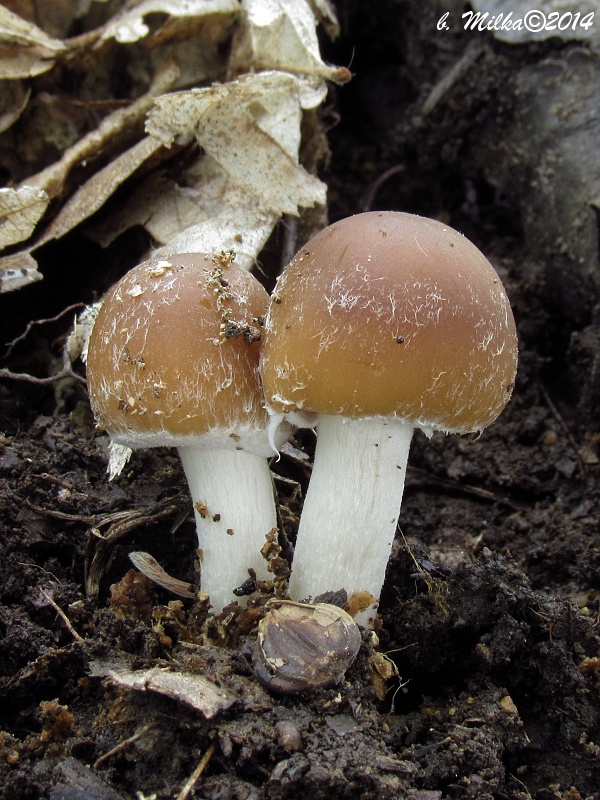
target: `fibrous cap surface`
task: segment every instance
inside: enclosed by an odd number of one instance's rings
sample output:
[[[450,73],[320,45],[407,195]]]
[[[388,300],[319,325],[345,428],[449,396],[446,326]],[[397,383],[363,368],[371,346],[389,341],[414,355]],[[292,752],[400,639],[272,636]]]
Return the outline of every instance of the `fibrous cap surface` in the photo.
[[[312,412],[353,417],[394,415],[422,428],[464,433],[483,429],[497,417],[510,397],[517,368],[517,337],[513,316],[503,285],[491,264],[467,238],[441,222],[401,212],[371,212],[340,220],[314,237],[294,258],[279,278],[270,304],[261,356],[261,369],[266,400],[274,413]]]
[[[267,420],[258,371],[259,341],[248,344],[248,338],[259,332],[258,318],[265,314],[268,301],[267,292],[250,273],[236,265],[230,255],[180,254],[165,258],[148,260],[127,273],[108,293],[93,328],[88,353],[88,384],[92,406],[99,424],[109,432],[113,440],[131,447],[150,446],[186,446],[202,435],[208,441],[229,436],[232,446],[265,430]]]

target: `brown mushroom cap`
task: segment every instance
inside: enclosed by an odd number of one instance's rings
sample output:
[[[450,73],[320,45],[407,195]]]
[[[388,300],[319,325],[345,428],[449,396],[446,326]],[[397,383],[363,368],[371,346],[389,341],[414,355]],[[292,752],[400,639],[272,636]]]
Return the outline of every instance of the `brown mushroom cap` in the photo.
[[[341,220],[316,235],[293,259],[278,281],[271,301],[262,348],[261,365],[264,392],[270,409],[276,413],[303,411],[352,417],[395,416],[422,428],[461,433],[483,429],[497,417],[511,396],[517,365],[517,336],[509,302],[499,277],[482,253],[457,231],[437,221],[401,212],[369,212]]]
[[[108,431],[114,441],[132,447],[160,445],[181,446],[194,443],[198,436],[229,435],[233,447],[245,436],[266,428],[267,420],[258,372],[259,345],[250,341],[258,331],[256,319],[265,313],[268,301],[267,292],[250,273],[233,263],[230,255],[180,254],[165,258],[148,260],[127,273],[108,293],[94,325],[88,351],[87,374],[91,404],[100,426]]]

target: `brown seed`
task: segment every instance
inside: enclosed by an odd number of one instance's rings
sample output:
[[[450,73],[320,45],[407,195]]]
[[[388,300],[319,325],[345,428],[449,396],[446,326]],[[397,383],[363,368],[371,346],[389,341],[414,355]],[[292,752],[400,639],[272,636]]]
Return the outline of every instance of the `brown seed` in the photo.
[[[254,668],[261,683],[274,692],[283,693],[310,693],[339,683],[359,652],[361,641],[359,628],[345,611],[335,606],[326,604],[307,605],[288,601],[277,601],[259,624],[258,640],[254,658]]]

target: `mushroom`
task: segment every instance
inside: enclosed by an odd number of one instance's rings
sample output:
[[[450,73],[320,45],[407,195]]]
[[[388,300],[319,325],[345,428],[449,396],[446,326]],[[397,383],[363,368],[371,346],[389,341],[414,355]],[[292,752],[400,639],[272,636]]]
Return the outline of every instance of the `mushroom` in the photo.
[[[398,521],[410,443],[415,427],[430,435],[435,430],[462,434],[481,431],[498,416],[511,396],[517,365],[517,339],[513,315],[499,276],[479,250],[461,234],[441,222],[401,212],[369,212],[341,220],[319,233],[300,250],[278,279],[267,315],[261,353],[261,376],[274,430],[286,418],[318,430],[314,465],[299,524],[289,590],[292,600],[313,599],[326,592],[346,589],[356,620],[369,625],[374,617]]]
[[[249,568],[260,581],[268,578],[266,561],[261,554],[268,533],[277,526],[273,487],[267,457],[274,455],[267,432],[268,421],[258,371],[260,328],[268,302],[267,292],[251,274],[233,262],[233,255],[177,254],[168,258],[150,259],[131,270],[109,292],[95,322],[89,345],[87,377],[91,404],[99,426],[109,432],[112,442],[132,448],[177,446],[192,496],[201,556],[201,589],[209,595],[215,614],[236,598],[233,590],[248,580]]]

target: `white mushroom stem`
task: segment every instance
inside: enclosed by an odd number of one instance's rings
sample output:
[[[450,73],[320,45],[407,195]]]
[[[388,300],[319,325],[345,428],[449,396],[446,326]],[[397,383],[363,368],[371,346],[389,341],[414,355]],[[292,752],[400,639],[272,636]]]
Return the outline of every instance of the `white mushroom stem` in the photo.
[[[266,580],[270,577],[261,550],[265,543],[267,535],[277,524],[272,478],[266,458],[247,451],[232,449],[211,449],[190,446],[178,448],[188,482],[193,502],[201,557],[201,591],[208,593],[215,614],[220,613],[227,604],[238,599],[232,592],[249,578],[248,569],[254,569],[259,580]]]
[[[368,592],[377,602],[383,584],[400,511],[413,425],[395,418],[372,417],[352,419],[336,416],[320,415],[317,425],[317,442],[313,469],[301,516],[294,556],[289,592],[293,600],[313,599],[324,592],[345,589],[349,597],[358,592]],[[374,617],[376,609],[374,605],[355,620],[367,625]]]

